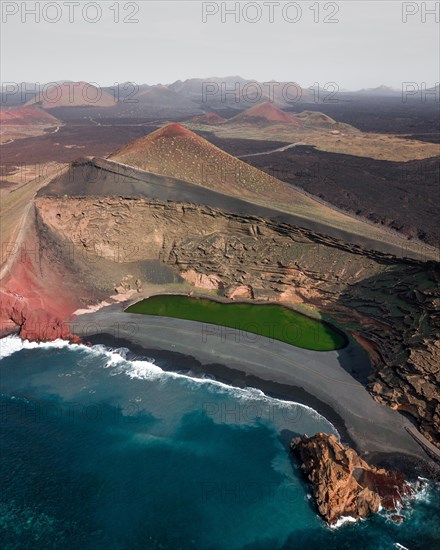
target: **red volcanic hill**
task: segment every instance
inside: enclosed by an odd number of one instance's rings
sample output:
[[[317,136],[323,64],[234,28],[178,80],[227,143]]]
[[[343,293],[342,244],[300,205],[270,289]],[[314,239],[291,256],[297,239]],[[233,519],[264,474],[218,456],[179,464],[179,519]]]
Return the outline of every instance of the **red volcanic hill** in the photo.
[[[163,127],[156,131],[125,146],[109,157],[112,160],[161,175],[181,179],[224,194],[238,197],[262,204],[276,206],[284,210],[293,206],[306,205],[311,200],[289,186],[267,174],[230,155],[180,124],[174,123]]]
[[[59,119],[39,108],[34,106],[23,106],[21,107],[12,107],[0,109],[0,124],[6,126],[29,125],[55,125],[60,124]]]
[[[239,122],[244,123],[261,122],[270,124],[279,123],[301,125],[301,121],[295,116],[285,112],[272,104],[273,103],[265,102],[254,106],[230,119],[230,122]]]
[[[25,104],[26,106],[33,105],[38,105],[45,109],[64,107],[84,107],[88,106],[95,107],[112,107],[116,105],[117,101],[111,94],[93,85],[86,82],[65,82],[63,83],[55,83],[48,85],[34,98]]]
[[[228,120],[214,112],[212,112],[201,115],[198,115],[191,118],[190,122],[203,124],[212,125],[220,124]]]

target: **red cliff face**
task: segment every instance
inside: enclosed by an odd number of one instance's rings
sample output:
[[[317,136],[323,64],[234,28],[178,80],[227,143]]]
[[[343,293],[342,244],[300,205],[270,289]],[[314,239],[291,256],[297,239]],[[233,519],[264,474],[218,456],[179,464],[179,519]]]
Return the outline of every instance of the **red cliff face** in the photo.
[[[18,332],[21,337],[33,341],[50,341],[60,338],[79,343],[80,339],[71,333],[68,323],[73,312],[79,305],[66,287],[64,278],[55,264],[51,263],[47,257],[40,252],[38,240],[34,236],[31,225],[23,243],[19,245],[11,257],[9,269],[7,275],[3,278],[0,293],[0,337],[13,332]]]
[[[305,436],[292,439],[291,450],[302,462],[302,470],[313,487],[313,493],[319,512],[329,524],[335,524],[341,517],[364,518],[379,511],[381,506],[390,511],[397,511],[403,497],[411,495],[413,491],[401,473],[377,468],[369,465],[353,450],[340,443],[335,435],[329,435],[322,433],[318,433],[311,437]]]
[[[59,310],[59,308],[50,307],[48,303],[41,300],[36,300],[8,291],[0,291],[0,318],[1,326],[0,335],[3,336],[17,331],[22,339],[41,342],[46,341],[52,341],[60,338],[75,343],[81,343],[80,338],[70,332],[70,328],[66,321],[69,316],[64,317]]]

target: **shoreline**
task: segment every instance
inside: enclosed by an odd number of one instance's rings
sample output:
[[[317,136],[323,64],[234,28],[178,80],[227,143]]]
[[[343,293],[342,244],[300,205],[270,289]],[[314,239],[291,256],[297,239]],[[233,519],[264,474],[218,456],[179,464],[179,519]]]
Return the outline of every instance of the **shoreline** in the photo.
[[[333,408],[306,391],[302,388],[263,379],[240,370],[231,368],[223,364],[215,363],[202,365],[194,356],[184,355],[173,351],[154,349],[147,349],[138,344],[122,338],[116,338],[109,334],[97,334],[89,336],[89,343],[93,345],[101,344],[108,348],[126,348],[130,351],[126,354],[128,360],[137,360],[141,358],[154,359],[154,363],[166,372],[178,372],[190,376],[194,373],[194,381],[201,375],[208,375],[216,381],[223,383],[233,388],[253,388],[261,391],[268,397],[299,404],[309,407],[327,420],[335,427],[339,434],[342,442],[359,452],[356,442],[352,439],[343,419]],[[369,455],[368,460],[370,464],[388,469],[396,469],[403,472],[409,481],[415,481],[420,474],[428,475],[424,466],[420,467],[420,459],[411,455],[389,452],[390,453],[380,452]],[[179,362],[179,370],[172,366]]]
[[[140,345],[122,338],[116,338],[109,334],[97,334],[89,336],[89,343],[93,345],[101,344],[108,348],[128,348],[127,359],[132,361],[141,358],[147,358],[154,359],[154,363],[166,372],[178,372],[190,376],[194,374],[195,381],[201,375],[207,375],[217,381],[225,384],[233,388],[252,388],[260,390],[268,397],[300,404],[311,408],[331,422],[347,443],[355,445],[347,431],[343,419],[330,407],[301,388],[262,379],[219,363],[215,363],[202,365],[194,356],[181,354],[173,351],[144,348]],[[179,369],[174,368],[179,363]]]
[[[204,334],[203,323],[170,318],[124,313],[125,303],[104,308],[96,312],[80,315],[73,324],[75,333],[86,343],[104,345],[111,348],[125,348],[129,349],[128,359],[151,358],[163,370],[197,375],[208,375],[220,382],[239,388],[256,388],[269,397],[295,402],[312,408],[335,426],[344,442],[354,449],[368,462],[376,466],[399,470],[412,479],[420,475],[435,478],[439,477],[438,466],[408,432],[411,422],[400,413],[374,401],[360,381],[365,371],[368,353],[351,340],[347,347],[333,352],[314,352],[265,338],[230,329],[224,335],[219,326],[210,325],[218,330]],[[357,372],[348,365],[347,360],[356,365]]]

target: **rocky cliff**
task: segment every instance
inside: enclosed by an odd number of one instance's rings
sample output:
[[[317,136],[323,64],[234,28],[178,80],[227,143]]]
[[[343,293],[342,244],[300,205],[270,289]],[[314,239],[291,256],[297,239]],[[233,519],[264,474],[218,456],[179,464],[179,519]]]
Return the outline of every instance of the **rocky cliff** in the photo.
[[[382,508],[397,514],[393,517],[398,521],[404,519],[397,513],[404,497],[412,494],[413,490],[400,473],[387,471],[370,466],[353,450],[340,443],[335,435],[327,435],[319,432],[312,437],[304,436],[293,439],[291,445],[292,452],[300,459],[302,470],[313,488],[313,493],[319,512],[328,523],[333,524],[340,519],[348,516],[356,519],[363,518],[377,512]]]

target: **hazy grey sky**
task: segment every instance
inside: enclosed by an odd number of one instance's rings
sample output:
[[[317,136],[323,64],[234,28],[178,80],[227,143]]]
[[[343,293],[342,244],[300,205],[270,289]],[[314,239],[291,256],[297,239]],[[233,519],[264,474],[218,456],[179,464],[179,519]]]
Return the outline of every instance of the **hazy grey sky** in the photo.
[[[106,85],[127,81],[142,83],[167,83],[186,78],[234,75],[260,80],[295,81],[304,86],[336,82],[340,88],[356,89],[384,84],[399,88],[404,81],[432,85],[439,80],[439,36],[438,15],[423,12],[422,3],[387,0],[320,2],[240,2],[237,14],[226,14],[225,9],[233,9],[237,2],[203,2],[198,0],[118,2],[113,0],[97,2],[82,1],[28,2],[2,0],[2,35],[1,42],[2,82],[80,80]],[[426,1],[426,9],[440,9],[440,2]],[[29,11],[36,8],[40,18],[39,23]],[[210,12],[203,23],[203,10]],[[124,18],[140,22],[123,22]]]

